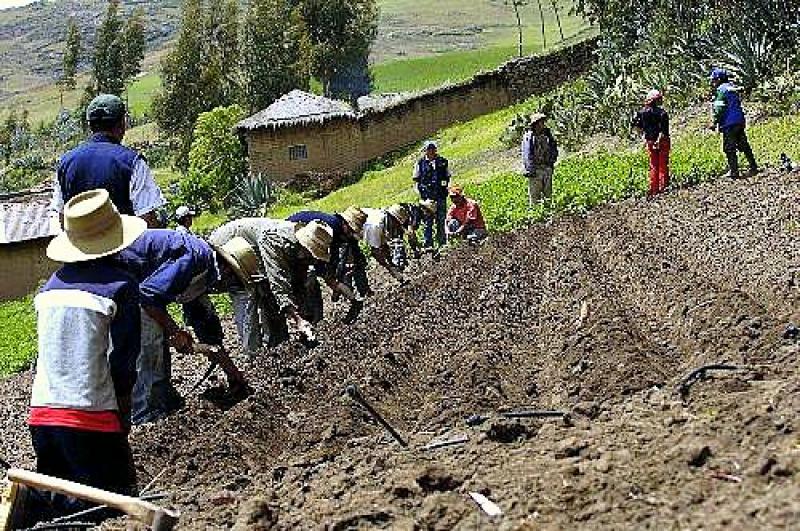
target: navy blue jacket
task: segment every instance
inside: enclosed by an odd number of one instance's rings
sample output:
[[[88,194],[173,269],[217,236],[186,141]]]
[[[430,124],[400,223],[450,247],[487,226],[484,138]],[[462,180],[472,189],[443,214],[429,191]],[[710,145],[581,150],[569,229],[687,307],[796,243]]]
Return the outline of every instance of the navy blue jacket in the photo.
[[[425,156],[418,160],[415,175],[415,179],[420,196],[422,200],[442,200],[447,199],[450,177],[448,160],[438,155],[434,160],[435,166]]]
[[[352,252],[355,264],[367,263],[357,240],[346,236],[344,230],[345,219],[336,214],[330,214],[318,211],[300,211],[288,217],[287,221],[306,224],[312,221],[318,221],[328,224],[333,230],[333,236],[331,246],[331,260],[328,264],[315,262],[315,270],[318,276],[324,277],[335,272],[339,276],[340,268],[345,265],[343,260],[347,251]]]
[[[88,309],[80,307],[79,301],[85,300],[87,296],[99,301],[112,301],[117,306],[108,331],[98,329],[75,331],[74,337],[81,337],[80,332],[89,333],[110,334],[112,350],[108,355],[108,366],[115,390],[116,396],[129,396],[136,380],[136,363],[140,349],[141,329],[138,288],[136,280],[128,273],[118,268],[111,257],[96,260],[65,265],[53,274],[39,292],[39,298],[58,293],[74,293],[77,298],[70,303],[75,305],[69,309],[74,314]],[[57,323],[46,323],[46,327],[58,331]],[[63,347],[62,353],[67,360],[68,349]],[[97,354],[105,357],[105,351]]]
[[[96,133],[88,140],[62,156],[58,165],[57,173],[64,204],[76,195],[92,189],[104,189],[108,191],[111,199],[121,214],[134,215],[134,209],[130,194],[130,185],[136,161],[140,157],[136,152],[113,141],[106,134]]]
[[[219,279],[219,273],[213,251],[209,244],[195,236],[166,229],[148,229],[133,244],[119,253],[116,259],[124,269],[130,272],[139,283],[141,305],[164,308],[183,294],[198,275],[206,274],[198,296],[206,292],[211,285]]]

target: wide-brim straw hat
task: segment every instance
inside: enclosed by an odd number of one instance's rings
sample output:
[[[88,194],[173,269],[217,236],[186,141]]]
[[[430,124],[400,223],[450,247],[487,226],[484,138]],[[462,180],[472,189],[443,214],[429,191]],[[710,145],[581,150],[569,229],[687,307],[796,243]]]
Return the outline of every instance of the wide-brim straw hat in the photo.
[[[407,209],[403,205],[399,204],[395,204],[387,208],[387,213],[393,217],[402,225],[404,225],[408,222],[410,215]]]
[[[221,246],[215,246],[214,248],[220,256],[232,269],[241,282],[246,286],[251,286],[259,276],[259,260],[253,248],[245,238],[237,236],[233,238]]]
[[[305,225],[297,225],[295,235],[299,243],[310,252],[315,259],[325,262],[329,262],[331,258],[331,246],[333,238],[333,229],[326,224],[315,220]]]
[[[82,262],[114,254],[131,245],[147,228],[146,222],[138,217],[120,215],[111,201],[108,192],[103,189],[95,189],[76,195],[64,207],[64,231],[53,239],[47,247],[46,254],[52,260],[65,263]]]
[[[437,209],[437,201],[430,199],[426,200],[421,200],[418,206],[426,211],[430,214],[435,214]]]
[[[351,206],[341,213],[341,216],[354,233],[360,235],[367,220],[368,216],[364,211],[357,207]]]
[[[463,190],[462,186],[454,185],[449,187],[448,191],[448,195],[451,197],[456,197],[463,196]]]
[[[547,116],[542,113],[539,112],[532,114],[529,119],[529,125],[533,125],[547,119]]]

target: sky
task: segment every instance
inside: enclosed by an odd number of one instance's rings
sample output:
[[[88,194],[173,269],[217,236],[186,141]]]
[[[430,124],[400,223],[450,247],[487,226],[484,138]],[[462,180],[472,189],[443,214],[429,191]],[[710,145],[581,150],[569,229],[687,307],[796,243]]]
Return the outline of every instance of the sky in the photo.
[[[29,4],[34,2],[36,0],[0,0],[0,9],[3,9],[7,8],[20,6]]]

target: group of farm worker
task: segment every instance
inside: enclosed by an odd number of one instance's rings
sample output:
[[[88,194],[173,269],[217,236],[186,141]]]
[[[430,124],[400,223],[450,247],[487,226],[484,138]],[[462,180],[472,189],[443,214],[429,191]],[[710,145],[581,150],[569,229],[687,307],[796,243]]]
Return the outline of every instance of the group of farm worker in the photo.
[[[64,229],[49,243],[46,256],[63,264],[42,287],[34,300],[38,321],[38,352],[28,421],[39,472],[115,492],[135,494],[136,474],[127,437],[131,424],[154,422],[183,407],[183,399],[172,384],[170,347],[182,354],[200,353],[225,372],[227,385],[217,397],[231,403],[245,398],[251,391],[245,377],[223,347],[223,327],[208,294],[229,293],[243,349],[249,356],[288,339],[311,348],[317,343],[313,326],[323,317],[322,279],[330,288],[333,297],[350,299],[350,310],[343,322],[353,323],[372,291],[367,276],[367,260],[359,244],[363,239],[375,260],[402,284],[407,263],[406,242],[416,258],[458,237],[476,243],[487,235],[479,206],[451,183],[447,160],[438,155],[435,143],[426,143],[412,176],[421,196],[418,202],[394,204],[384,209],[351,207],[340,213],[298,212],[287,219],[249,218],[233,220],[219,227],[205,240],[192,233],[194,211],[184,205],[175,211],[176,230],[164,229],[156,213],[166,202],[143,157],[121,144],[126,132],[126,108],[117,96],[99,95],[89,105],[85,114],[92,134],[88,140],[59,158],[52,203]],[[52,494],[30,518],[38,521],[81,510],[83,502]],[[177,323],[167,308],[173,302],[182,305],[184,326]],[[424,244],[421,249],[415,233],[424,224]]]
[[[746,120],[738,89],[731,81],[727,70],[716,68],[711,71],[710,81],[714,94],[712,106],[713,121],[709,128],[722,133],[723,149],[728,165],[727,177],[736,178],[740,176],[738,153],[743,153],[749,165],[750,174],[758,173],[758,166],[746,133]],[[642,133],[649,159],[649,183],[648,196],[652,197],[665,191],[670,179],[669,164],[671,150],[669,116],[663,106],[663,93],[653,88],[646,96],[643,108],[634,115],[631,125]],[[529,202],[531,207],[543,198],[551,198],[554,165],[558,157],[558,146],[549,129],[545,125],[546,115],[537,113],[530,117],[528,130],[523,134],[521,149],[524,173],[528,180]]]

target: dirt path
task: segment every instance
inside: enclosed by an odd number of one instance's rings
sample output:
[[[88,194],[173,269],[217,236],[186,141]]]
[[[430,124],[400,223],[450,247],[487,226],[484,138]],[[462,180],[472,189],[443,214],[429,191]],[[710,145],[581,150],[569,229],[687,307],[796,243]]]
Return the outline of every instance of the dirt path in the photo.
[[[428,263],[406,288],[383,288],[356,324],[345,330],[332,319],[322,325],[323,346],[309,353],[285,347],[246,366],[259,392],[226,414],[198,400],[190,400],[186,410],[162,423],[136,430],[132,437],[143,483],[165,467],[169,472],[158,485],[184,513],[183,528],[325,528],[472,529],[490,525],[505,529],[576,528],[762,528],[794,525],[800,515],[798,438],[793,429],[800,402],[797,338],[784,338],[787,324],[799,320],[797,282],[800,174],[705,185],[675,192],[653,202],[629,201],[598,210],[585,217],[564,219],[495,237],[479,249],[458,248],[440,261]],[[0,427],[7,460],[32,465],[24,419],[28,374],[0,383]],[[410,441],[410,449],[402,450],[344,396],[344,386],[353,381]],[[496,416],[472,428],[464,420],[471,415],[523,408],[568,411],[568,420],[507,420]],[[734,364],[741,370],[717,372],[693,385],[683,400],[675,388],[690,370],[709,363]],[[489,520],[466,495],[473,490],[484,494],[501,506],[505,515]],[[180,360],[181,385],[188,389],[199,371],[197,360]],[[467,435],[468,443],[438,450],[421,449],[427,442]]]

